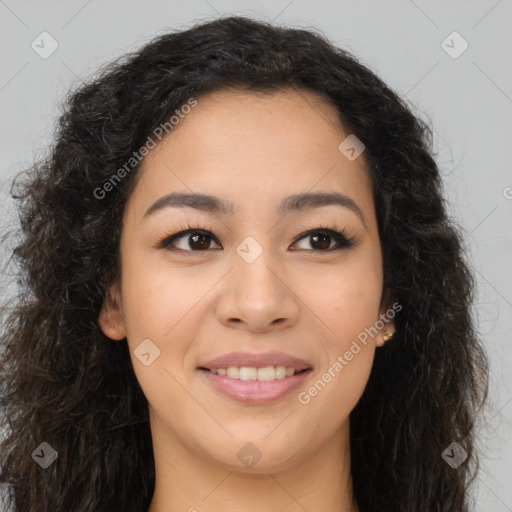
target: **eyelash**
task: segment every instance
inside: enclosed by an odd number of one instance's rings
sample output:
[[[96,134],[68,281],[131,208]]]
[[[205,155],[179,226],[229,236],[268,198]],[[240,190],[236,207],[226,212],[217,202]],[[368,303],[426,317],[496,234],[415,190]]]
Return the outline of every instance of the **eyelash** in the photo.
[[[355,245],[354,239],[335,229],[326,225],[320,225],[301,234],[294,239],[293,244],[311,235],[320,233],[331,237],[336,242],[337,246],[325,250],[315,249],[305,250],[308,252],[329,253],[337,250],[348,249]],[[211,249],[201,250],[187,250],[170,247],[171,243],[187,235],[198,234],[206,235],[220,245],[220,242],[209,232],[213,229],[208,226],[194,227],[187,223],[187,229],[179,231],[165,237],[158,242],[157,246],[160,248],[183,253],[196,253],[207,252]]]

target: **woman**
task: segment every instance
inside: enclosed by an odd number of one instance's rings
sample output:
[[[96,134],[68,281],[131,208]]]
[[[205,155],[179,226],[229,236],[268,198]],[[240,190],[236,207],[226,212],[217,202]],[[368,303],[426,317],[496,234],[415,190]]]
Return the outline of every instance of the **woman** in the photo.
[[[348,54],[312,31],[283,28],[241,17],[228,17],[160,37],[114,64],[70,96],[50,158],[34,166],[24,182],[17,181],[12,195],[19,200],[23,236],[13,253],[20,266],[21,297],[5,322],[1,404],[6,430],[2,446],[1,482],[7,483],[13,511],[217,511],[224,510],[421,511],[469,511],[467,493],[478,466],[473,425],[487,394],[487,359],[470,314],[473,284],[457,228],[446,214],[438,168],[429,151],[430,131],[382,81]]]

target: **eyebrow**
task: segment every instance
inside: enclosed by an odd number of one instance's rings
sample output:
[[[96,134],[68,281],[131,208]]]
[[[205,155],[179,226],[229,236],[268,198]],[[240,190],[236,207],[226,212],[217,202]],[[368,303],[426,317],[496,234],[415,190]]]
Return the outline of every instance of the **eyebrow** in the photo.
[[[236,211],[235,204],[231,201],[223,199],[210,195],[198,193],[184,193],[174,192],[163,196],[151,205],[146,211],[143,216],[143,220],[161,210],[169,207],[182,208],[192,208],[201,211],[228,216],[233,215]],[[283,199],[278,207],[277,211],[281,216],[293,211],[303,211],[309,209],[332,205],[340,206],[348,209],[355,213],[365,225],[364,217],[360,208],[353,199],[337,192],[320,192],[316,193],[302,193],[289,196]]]

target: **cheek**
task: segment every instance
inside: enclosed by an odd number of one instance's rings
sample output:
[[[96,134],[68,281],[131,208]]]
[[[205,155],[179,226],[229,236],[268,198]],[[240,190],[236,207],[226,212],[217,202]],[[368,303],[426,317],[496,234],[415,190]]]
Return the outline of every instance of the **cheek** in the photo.
[[[123,313],[132,363],[138,381],[149,403],[158,411],[167,411],[171,402],[179,409],[185,408],[190,398],[179,384],[185,381],[184,370],[184,362],[187,352],[196,336],[195,332],[200,323],[193,313],[198,301],[214,283],[213,277],[202,279],[194,275],[194,269],[170,269],[164,265],[150,263],[133,257],[124,260],[122,291]],[[152,362],[146,366],[137,355],[142,353],[138,348],[144,340],[150,340],[151,344],[147,344]]]
[[[340,348],[348,341],[355,338],[368,327],[373,326],[379,317],[383,280],[380,253],[371,247],[364,251],[354,252],[344,263],[330,266],[323,265],[314,274],[304,273],[302,289],[301,293],[306,303],[328,329],[329,339],[327,343],[335,348]]]
[[[199,274],[198,267],[173,267],[169,265],[161,258],[149,260],[142,255],[126,253],[123,262],[122,296],[124,319],[129,338],[135,340],[139,338],[153,337],[158,340],[167,339],[187,321],[187,316],[201,297],[215,282],[215,275]]]
[[[132,254],[123,259],[122,292],[123,316],[131,359],[136,377],[148,401],[157,409],[165,409],[170,401],[178,405],[183,399],[178,382],[184,382],[183,363],[199,322],[194,321],[194,306],[205,291],[208,281],[189,277],[195,271],[191,269],[170,270],[167,266],[153,264]],[[143,354],[150,353],[149,360],[144,361]],[[140,347],[146,347],[143,351]]]
[[[315,286],[311,286],[311,276],[305,279],[303,293],[307,300],[307,304],[318,316],[323,326],[320,344],[322,348],[322,364],[318,371],[317,379],[298,396],[299,403],[310,411],[305,420],[315,424],[318,417],[325,421],[323,428],[333,432],[350,413],[363,393],[371,371],[375,352],[375,325],[379,318],[382,289],[382,273],[380,256],[376,251],[366,251],[358,254],[345,265],[322,270],[314,279]]]
[[[380,298],[380,287],[373,285],[361,288],[355,287],[356,281],[353,289],[346,280],[345,285],[329,294],[330,302],[317,298],[317,306],[321,312],[322,322],[329,329],[322,329],[323,335],[320,340],[322,362],[316,373],[316,377],[297,397],[299,403],[306,409],[305,421],[309,423],[308,429],[333,433],[347,419],[363,393],[371,371],[375,354],[374,327],[378,319]]]
[[[322,368],[315,380],[311,381],[310,385],[301,391],[297,398],[300,405],[303,409],[303,419],[308,424],[303,426],[306,431],[324,432],[327,437],[338,429],[347,419],[359,400],[367,384],[372,366],[374,354],[374,346],[370,344],[365,345],[361,343],[340,345],[340,350],[332,353],[328,364]]]

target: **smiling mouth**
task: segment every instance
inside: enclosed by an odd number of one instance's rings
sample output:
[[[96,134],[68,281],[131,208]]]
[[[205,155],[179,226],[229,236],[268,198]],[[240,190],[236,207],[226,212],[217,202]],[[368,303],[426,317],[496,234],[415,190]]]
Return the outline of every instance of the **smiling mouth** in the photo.
[[[250,405],[268,405],[290,397],[297,390],[305,384],[313,370],[313,366],[306,358],[279,351],[272,351],[256,353],[248,350],[226,353],[211,360],[201,361],[196,368],[204,383],[211,390],[231,400]]]
[[[250,405],[267,405],[287,397],[303,385],[305,381],[313,370],[312,368],[298,369],[291,367],[278,366],[254,367],[239,367],[231,366],[226,368],[219,368],[211,369],[203,367],[197,368],[211,388],[229,399]]]

